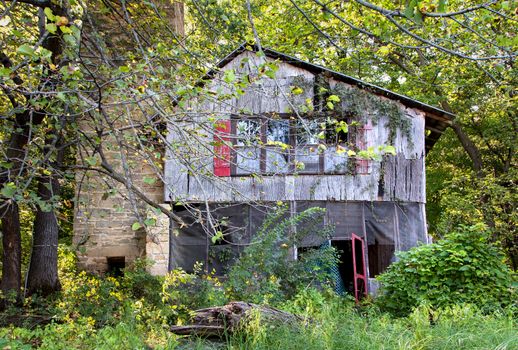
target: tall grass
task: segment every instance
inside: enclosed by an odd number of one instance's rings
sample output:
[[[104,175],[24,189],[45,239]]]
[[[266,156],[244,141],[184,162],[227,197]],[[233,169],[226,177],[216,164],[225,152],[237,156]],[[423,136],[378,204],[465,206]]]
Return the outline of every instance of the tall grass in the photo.
[[[335,298],[334,302],[318,305],[318,309],[309,308],[305,314],[308,320],[306,325],[295,329],[286,325],[264,325],[257,319],[253,319],[244,331],[228,340],[227,349],[308,349],[362,349],[431,349],[435,350],[446,349],[518,349],[518,330],[512,315],[503,313],[490,315],[485,315],[470,306],[458,306],[435,312],[426,307],[420,307],[407,317],[395,319],[372,308],[361,311],[348,303]]]
[[[405,318],[394,318],[377,310],[375,306],[357,308],[352,301],[337,297],[325,297],[316,292],[310,292],[286,303],[280,308],[302,315],[306,321],[299,326],[263,323],[259,314],[255,314],[241,331],[218,342],[176,336],[168,332],[167,326],[159,323],[149,325],[149,318],[145,324],[137,318],[128,318],[115,324],[96,329],[93,322],[82,319],[61,324],[56,323],[32,330],[23,328],[0,328],[0,348],[27,349],[38,347],[51,350],[72,349],[97,349],[101,350],[134,349],[192,349],[205,350],[209,349],[250,350],[275,349],[286,350],[367,349],[428,349],[432,350],[451,349],[494,349],[505,350],[518,349],[518,330],[516,320],[511,312],[502,311],[487,315],[468,305],[451,307],[436,312],[425,306],[421,306]]]

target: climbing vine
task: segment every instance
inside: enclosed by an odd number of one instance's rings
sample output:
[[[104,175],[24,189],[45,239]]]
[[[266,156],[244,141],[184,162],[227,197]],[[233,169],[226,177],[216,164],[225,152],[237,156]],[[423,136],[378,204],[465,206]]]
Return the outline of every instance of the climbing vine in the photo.
[[[335,110],[340,113],[351,116],[356,120],[365,122],[368,115],[375,126],[383,116],[389,118],[386,126],[389,130],[389,135],[388,140],[390,144],[394,143],[398,128],[404,136],[408,139],[410,144],[412,144],[412,139],[411,130],[412,124],[410,119],[405,116],[403,111],[397,102],[387,99],[381,98],[367,91],[358,89],[345,87],[344,85],[337,85],[330,90],[330,93],[339,97],[342,103],[337,105]]]

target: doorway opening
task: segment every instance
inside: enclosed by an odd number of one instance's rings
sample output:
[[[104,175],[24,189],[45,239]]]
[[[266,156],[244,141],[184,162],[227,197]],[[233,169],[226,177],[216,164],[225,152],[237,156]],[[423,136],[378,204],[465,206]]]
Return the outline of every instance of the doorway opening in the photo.
[[[107,273],[111,276],[116,277],[120,277],[124,275],[125,261],[125,257],[123,256],[121,257],[107,257],[107,262],[108,268]]]
[[[370,277],[375,277],[384,272],[393,261],[394,260],[395,244],[379,244],[378,240],[375,240],[374,244],[368,244],[368,257],[369,273]]]
[[[345,292],[349,293],[354,295],[354,272],[353,259],[352,244],[352,240],[332,240],[331,244],[336,250],[338,254],[338,274],[336,284],[338,285],[342,284]]]

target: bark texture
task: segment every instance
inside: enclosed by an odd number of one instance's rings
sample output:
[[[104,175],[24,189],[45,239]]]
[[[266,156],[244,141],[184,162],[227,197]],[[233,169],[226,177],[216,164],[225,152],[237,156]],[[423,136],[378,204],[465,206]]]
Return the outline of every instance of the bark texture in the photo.
[[[3,246],[3,257],[2,261],[3,265],[2,273],[1,288],[4,295],[8,295],[14,292],[18,300],[20,294],[21,286],[21,241],[19,215],[19,208],[15,201],[7,201],[3,203],[2,214],[2,232],[3,236],[2,240]],[[5,307],[5,300],[2,300],[1,306]]]
[[[54,210],[46,211],[38,207],[35,217],[33,235],[33,245],[28,276],[28,281],[26,293],[28,295],[35,293],[45,296],[59,290],[60,286],[57,267],[58,255],[57,251],[59,228],[56,216]],[[58,184],[49,177],[40,177],[38,187],[38,194],[42,200],[49,201],[52,196],[58,194]]]

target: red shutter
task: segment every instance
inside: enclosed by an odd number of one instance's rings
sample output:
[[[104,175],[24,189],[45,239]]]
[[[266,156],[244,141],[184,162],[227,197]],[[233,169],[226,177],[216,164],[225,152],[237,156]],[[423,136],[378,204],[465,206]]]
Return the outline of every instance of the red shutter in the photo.
[[[368,292],[367,288],[367,279],[365,261],[365,253],[364,240],[353,233],[352,234],[352,248],[354,280],[354,290],[356,302],[358,302],[361,297],[367,296]]]
[[[218,120],[215,125],[214,142],[214,175],[222,177],[225,176],[230,176],[231,148],[229,144],[230,140],[231,124],[230,120]]]
[[[369,146],[368,138],[368,134],[372,129],[370,121],[368,123],[358,128],[357,127],[356,140],[356,147],[360,150],[366,150]],[[371,170],[371,160],[365,159],[356,159],[356,174],[369,174]]]

